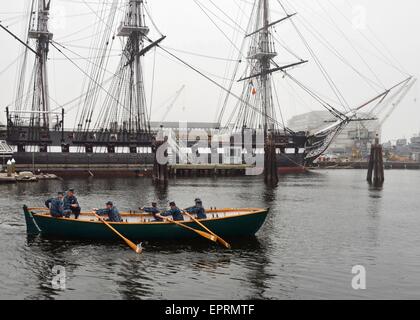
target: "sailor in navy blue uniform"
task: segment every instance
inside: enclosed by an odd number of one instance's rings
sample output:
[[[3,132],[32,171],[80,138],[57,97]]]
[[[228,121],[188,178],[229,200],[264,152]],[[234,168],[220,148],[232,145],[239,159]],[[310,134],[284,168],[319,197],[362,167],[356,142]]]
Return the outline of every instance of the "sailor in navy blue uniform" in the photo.
[[[171,201],[173,202],[170,202],[170,209],[167,211],[161,214],[157,214],[158,217],[165,217],[172,216],[173,220],[176,221],[183,221],[184,219],[180,209],[176,206],[175,202]]]
[[[191,214],[195,214],[197,215],[197,219],[207,219],[207,218],[204,207],[203,206],[202,201],[200,198],[196,198],[195,201],[195,206],[190,207],[184,210]]]
[[[99,216],[103,216],[107,215],[108,217],[107,221],[112,222],[122,222],[122,219],[117,208],[112,204],[114,203],[110,201],[106,203],[106,208],[104,209],[94,209],[94,210]]]
[[[66,196],[64,199],[64,211],[66,215],[66,217],[70,217],[70,213],[75,215],[75,219],[78,219],[79,216],[81,211],[81,208],[75,195],[74,189],[69,189],[67,192]]]
[[[60,218],[65,216],[64,209],[64,194],[63,192],[59,192],[57,197],[56,198],[47,200],[47,201],[49,204],[50,212],[51,216],[56,218]]]
[[[143,211],[147,213],[151,213],[156,221],[158,222],[162,222],[163,220],[160,216],[159,218],[159,213],[162,211],[157,208],[157,204],[156,202],[152,202],[152,207],[146,207],[142,208]]]

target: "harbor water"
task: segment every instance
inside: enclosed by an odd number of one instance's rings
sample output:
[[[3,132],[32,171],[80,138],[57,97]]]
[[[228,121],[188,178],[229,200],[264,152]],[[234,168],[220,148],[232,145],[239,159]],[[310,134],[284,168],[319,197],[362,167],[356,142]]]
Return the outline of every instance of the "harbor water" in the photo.
[[[373,189],[365,182],[366,170],[321,170],[305,174],[281,176],[278,187],[267,187],[261,177],[183,178],[172,179],[167,187],[154,186],[148,178],[110,179],[95,178],[58,180],[0,186],[0,299],[337,299],[420,298],[420,171],[390,170],[385,173],[386,182],[382,189]],[[135,209],[156,199],[162,207],[170,200],[175,200],[180,208],[191,205],[195,197],[201,197],[206,207],[270,207],[271,211],[264,226],[255,238],[232,241],[232,251],[203,241],[191,242],[144,242],[144,254],[136,255],[121,242],[107,243],[56,240],[27,236],[22,209],[23,204],[40,207],[48,197],[65,188],[75,188],[83,210],[101,206],[111,199],[121,211]],[[366,290],[355,290],[352,286],[352,267],[362,265],[366,271]],[[58,267],[65,271],[65,280],[59,289],[54,284],[54,268]]]

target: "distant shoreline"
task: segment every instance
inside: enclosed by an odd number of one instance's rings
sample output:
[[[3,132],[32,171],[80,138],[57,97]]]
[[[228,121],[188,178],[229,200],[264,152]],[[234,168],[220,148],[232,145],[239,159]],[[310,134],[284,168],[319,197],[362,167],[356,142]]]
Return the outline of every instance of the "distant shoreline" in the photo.
[[[366,169],[367,171],[368,165],[368,161],[353,161],[349,162],[325,162],[319,163],[309,168],[313,170],[322,169]],[[384,163],[385,169],[403,169],[420,170],[420,162],[404,162],[388,161]]]

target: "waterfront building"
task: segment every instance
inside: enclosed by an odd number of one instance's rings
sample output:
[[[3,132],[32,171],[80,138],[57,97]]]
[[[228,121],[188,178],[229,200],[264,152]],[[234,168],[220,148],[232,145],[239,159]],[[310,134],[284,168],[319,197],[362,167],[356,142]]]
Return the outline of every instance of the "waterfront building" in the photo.
[[[418,136],[416,136],[412,137],[410,141],[412,142],[409,145],[410,150],[412,154],[412,157],[414,161],[420,162],[420,132]]]
[[[0,171],[1,171],[3,166],[7,163],[7,161],[11,159],[13,154],[13,149],[5,142],[7,141],[0,140]]]

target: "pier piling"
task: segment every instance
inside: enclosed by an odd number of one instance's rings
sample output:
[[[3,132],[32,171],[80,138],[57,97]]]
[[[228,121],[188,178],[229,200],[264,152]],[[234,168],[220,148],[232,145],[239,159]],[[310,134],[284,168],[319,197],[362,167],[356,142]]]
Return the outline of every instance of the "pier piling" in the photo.
[[[267,138],[266,141],[264,158],[265,156],[264,166],[265,183],[277,184],[278,180],[277,162],[276,155],[276,147],[274,139],[272,134],[270,133]]]
[[[367,181],[371,184],[376,185],[374,186],[379,186],[383,185],[384,181],[384,171],[383,154],[383,150],[382,145],[379,144],[379,139],[380,138],[376,137],[375,144],[372,145],[368,168]]]

